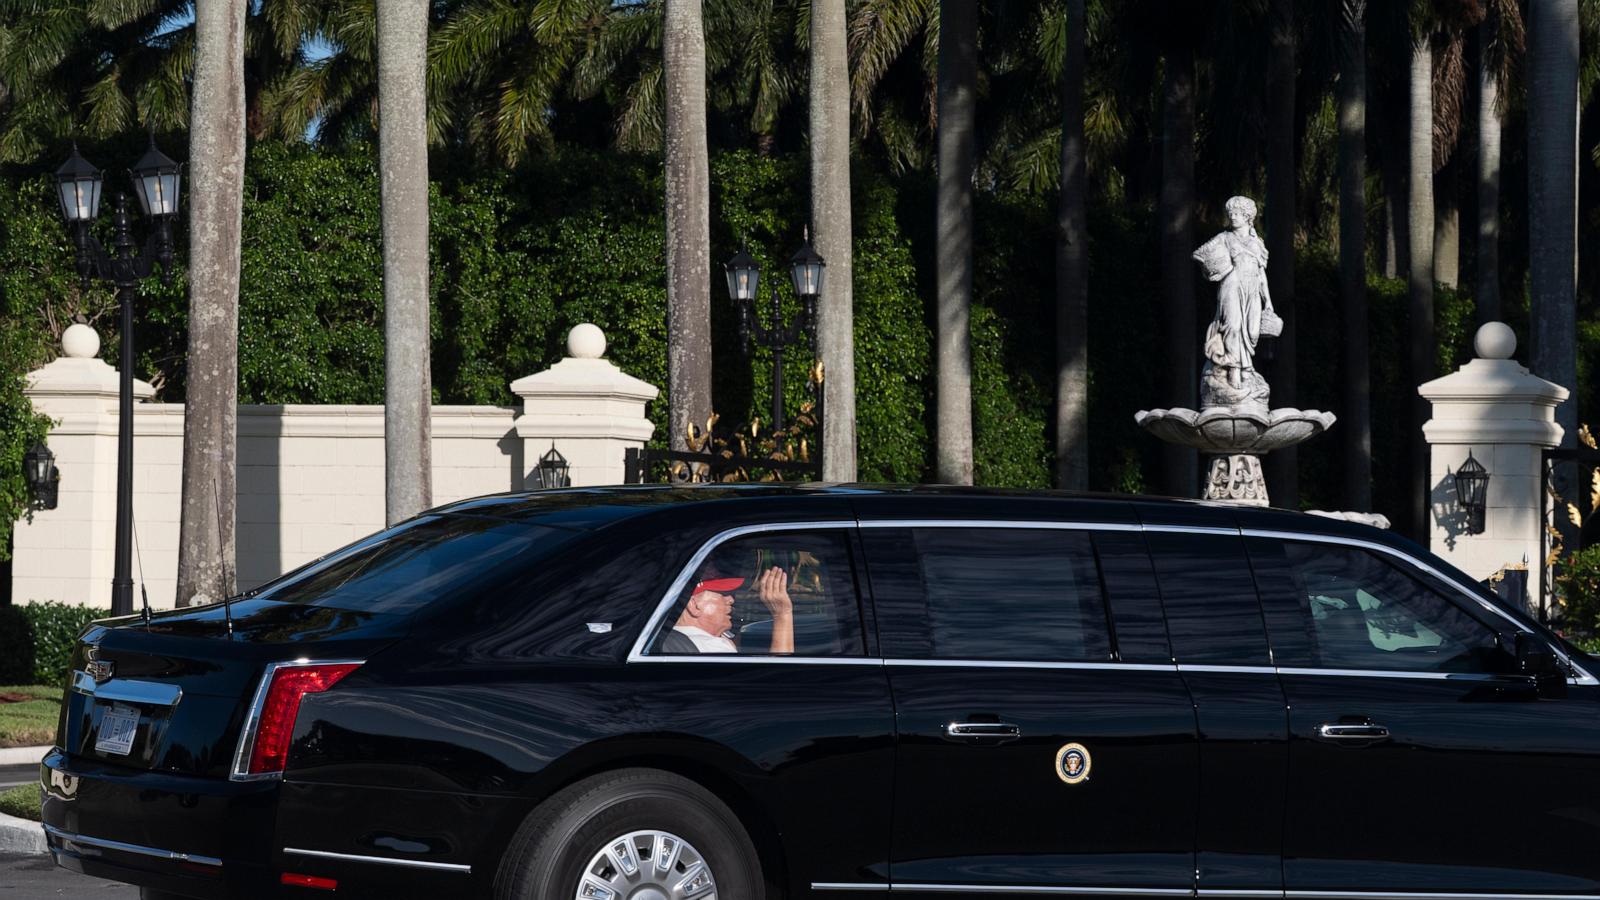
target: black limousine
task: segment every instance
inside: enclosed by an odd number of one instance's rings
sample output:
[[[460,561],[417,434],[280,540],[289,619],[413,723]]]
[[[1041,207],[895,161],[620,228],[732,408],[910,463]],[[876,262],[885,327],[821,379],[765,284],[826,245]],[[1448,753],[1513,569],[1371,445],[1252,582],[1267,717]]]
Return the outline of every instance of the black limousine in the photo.
[[[477,896],[542,900],[743,900],[860,894],[1240,898],[1600,897],[1600,666],[1414,543],[1362,526],[1288,512],[1174,501],[921,487],[708,486],[575,489],[486,497],[438,508],[314,562],[228,604],[106,621],[87,628],[74,652],[56,746],[41,764],[44,827],[57,864],[168,896]]]

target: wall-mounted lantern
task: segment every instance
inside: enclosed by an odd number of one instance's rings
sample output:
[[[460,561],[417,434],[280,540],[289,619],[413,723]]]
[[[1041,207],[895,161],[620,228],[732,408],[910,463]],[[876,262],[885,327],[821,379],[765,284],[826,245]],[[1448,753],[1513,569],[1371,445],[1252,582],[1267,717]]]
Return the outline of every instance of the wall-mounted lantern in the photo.
[[[551,449],[541,457],[534,472],[534,489],[570,487],[569,463],[553,444]]]
[[[1469,449],[1468,459],[1455,471],[1454,478],[1458,502],[1467,517],[1467,534],[1482,534],[1485,530],[1487,486],[1491,476],[1484,466],[1475,459]]]
[[[24,455],[24,477],[34,497],[34,508],[44,510],[56,508],[58,499],[59,472],[54,463],[55,457],[44,443],[35,443]]]

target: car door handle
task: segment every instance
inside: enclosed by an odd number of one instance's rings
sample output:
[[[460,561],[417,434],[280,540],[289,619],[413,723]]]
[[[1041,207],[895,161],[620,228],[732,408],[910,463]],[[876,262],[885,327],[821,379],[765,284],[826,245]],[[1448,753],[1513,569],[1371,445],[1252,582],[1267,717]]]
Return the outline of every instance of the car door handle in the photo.
[[[1352,743],[1368,743],[1387,740],[1390,736],[1390,730],[1385,726],[1374,723],[1325,723],[1317,727],[1317,736],[1327,740]]]
[[[1014,724],[999,722],[950,722],[943,727],[945,740],[966,743],[1003,743],[1018,739],[1020,735],[1020,728]]]

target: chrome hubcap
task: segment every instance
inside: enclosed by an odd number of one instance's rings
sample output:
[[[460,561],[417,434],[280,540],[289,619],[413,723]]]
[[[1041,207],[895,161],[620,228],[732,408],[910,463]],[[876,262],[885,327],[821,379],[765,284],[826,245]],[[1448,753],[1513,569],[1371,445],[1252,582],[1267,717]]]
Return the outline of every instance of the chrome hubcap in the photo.
[[[676,835],[659,830],[642,830],[619,836],[607,842],[591,859],[585,868],[574,898],[580,900],[715,900],[717,893],[713,874],[701,855],[693,846]]]

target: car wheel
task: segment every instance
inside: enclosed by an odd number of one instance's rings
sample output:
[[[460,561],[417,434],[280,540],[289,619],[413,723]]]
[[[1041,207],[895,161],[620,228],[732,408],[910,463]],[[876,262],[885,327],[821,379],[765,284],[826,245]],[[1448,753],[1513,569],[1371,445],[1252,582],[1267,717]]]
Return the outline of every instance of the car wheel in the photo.
[[[556,793],[525,820],[512,839],[495,878],[495,896],[501,900],[716,900],[753,900],[764,896],[761,868],[754,846],[732,811],[716,797],[689,779],[659,770],[626,769],[587,779]]]

